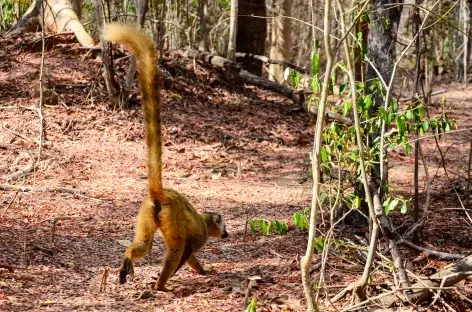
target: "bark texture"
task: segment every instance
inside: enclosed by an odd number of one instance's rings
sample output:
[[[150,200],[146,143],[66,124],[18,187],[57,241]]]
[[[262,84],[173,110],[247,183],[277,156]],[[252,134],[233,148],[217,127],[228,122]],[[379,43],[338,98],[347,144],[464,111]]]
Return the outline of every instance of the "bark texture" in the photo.
[[[80,1],[76,0],[71,1],[67,0],[34,0],[24,15],[13,28],[9,35],[19,34],[19,33],[36,31],[40,27],[42,27],[42,13],[44,7],[44,22],[45,31],[54,33],[69,32],[73,32],[81,45],[90,48],[96,46],[93,40],[81,23],[78,15],[74,9],[80,9],[81,5]]]
[[[236,52],[240,52],[249,53],[257,55],[265,55],[265,46],[267,31],[266,10],[266,5],[264,0],[239,0],[239,11],[237,23],[238,25],[236,41]],[[254,59],[243,59],[242,61],[243,67],[251,73],[261,76],[262,74],[262,62]]]
[[[291,16],[292,12],[293,0],[274,0],[273,3],[272,13],[273,17],[271,24],[270,59],[281,61],[288,61],[291,56],[291,20],[286,17]],[[281,82],[283,79],[285,67],[276,64],[269,64],[269,79],[274,81]]]

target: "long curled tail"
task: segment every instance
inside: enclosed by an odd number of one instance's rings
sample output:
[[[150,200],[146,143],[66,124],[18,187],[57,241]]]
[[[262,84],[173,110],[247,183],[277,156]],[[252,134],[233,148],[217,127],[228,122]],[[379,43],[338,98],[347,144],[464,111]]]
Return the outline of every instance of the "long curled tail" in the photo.
[[[144,109],[147,134],[148,160],[148,170],[149,192],[150,198],[154,203],[157,199],[160,204],[167,204],[167,199],[164,193],[162,182],[162,149],[161,114],[162,108],[160,99],[161,79],[161,75],[158,69],[157,54],[153,40],[146,34],[144,30],[130,25],[111,23],[106,26],[103,35],[104,39],[109,41],[121,43],[134,54],[137,60],[138,80],[144,103]]]

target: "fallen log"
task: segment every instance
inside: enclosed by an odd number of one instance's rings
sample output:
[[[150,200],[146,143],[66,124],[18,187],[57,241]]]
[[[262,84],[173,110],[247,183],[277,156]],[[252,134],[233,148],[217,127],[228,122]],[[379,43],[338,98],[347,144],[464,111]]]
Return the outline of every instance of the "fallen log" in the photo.
[[[276,64],[296,70],[301,73],[305,74],[309,74],[311,70],[296,65],[288,62],[278,60],[274,60],[262,55],[256,55],[248,53],[236,52],[235,56],[237,57],[235,58],[245,58],[256,59],[261,61],[264,63],[272,64]]]
[[[258,86],[265,89],[277,92],[284,95],[295,102],[299,104],[308,112],[316,115],[318,112],[316,105],[308,105],[308,102],[305,97],[305,93],[302,91],[295,91],[276,82],[270,81],[262,77],[253,74],[241,68],[240,64],[225,58],[206,52],[195,50],[186,50],[184,54],[188,57],[205,62],[213,66],[227,70],[234,74],[247,83]],[[331,120],[335,120],[348,125],[352,125],[353,121],[349,118],[327,110],[326,117]]]

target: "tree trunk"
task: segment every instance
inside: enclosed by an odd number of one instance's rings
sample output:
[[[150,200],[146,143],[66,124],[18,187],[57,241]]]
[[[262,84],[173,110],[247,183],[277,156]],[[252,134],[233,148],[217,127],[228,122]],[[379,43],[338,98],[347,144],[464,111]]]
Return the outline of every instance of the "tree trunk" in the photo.
[[[96,45],[81,23],[78,15],[74,9],[81,9],[81,2],[78,0],[44,0],[44,2],[40,0],[34,0],[24,15],[8,34],[8,36],[25,32],[33,32],[42,26],[42,17],[43,6],[45,9],[45,31],[54,33],[69,32],[73,32],[81,45],[85,47],[91,48]]]
[[[292,12],[293,0],[273,0],[273,7],[271,29],[270,59],[284,61],[289,61],[291,54],[291,35],[292,31],[291,26],[291,20],[287,17],[291,16]],[[275,81],[280,82],[283,80],[285,67],[275,64],[269,64],[269,79]]]
[[[209,20],[208,9],[208,0],[199,0],[198,5],[198,12],[200,20],[200,35],[199,50],[205,52],[209,52],[209,31],[208,24]]]
[[[472,0],[462,0],[460,5],[457,10],[457,16],[459,23],[459,29],[463,31],[456,31],[456,38],[455,43],[457,52],[456,65],[456,80],[466,82],[467,73],[463,68],[467,68],[468,60],[470,57],[470,53],[472,46],[472,40],[468,39],[467,34],[470,36],[472,33],[470,25],[470,20],[472,12]]]
[[[236,51],[258,55],[265,55],[265,46],[267,30],[266,13],[266,6],[264,0],[239,0],[238,29],[236,39]],[[261,76],[263,63],[261,61],[254,59],[242,59],[243,68],[254,74]]]
[[[118,99],[116,95],[118,87],[114,79],[112,61],[112,54],[108,48],[107,50],[107,44],[101,35],[100,38],[100,45],[103,57],[103,70],[102,75],[105,81],[105,83],[109,97],[110,102],[115,109],[118,105]],[[103,29],[105,24],[104,20],[103,7],[103,2],[100,0],[94,0],[95,9],[95,13],[97,24],[99,29]]]
[[[235,60],[236,46],[236,42],[238,27],[238,10],[239,12],[238,4],[238,0],[231,0],[230,24],[229,39],[228,45],[227,58],[233,61]]]
[[[371,66],[374,66],[387,84],[390,80],[396,57],[396,37],[402,9],[402,0],[374,0],[373,12],[370,19],[372,22],[369,29],[368,38],[368,55],[372,63],[367,65],[366,74],[366,83],[365,92],[368,94],[372,92],[370,88],[374,79],[378,78],[377,71]],[[380,92],[373,93],[373,104],[370,110],[370,116],[374,115],[384,103],[383,97]],[[371,145],[380,134],[380,127],[370,135],[369,142]],[[372,173],[374,174],[373,178],[379,179],[380,166],[378,163]]]

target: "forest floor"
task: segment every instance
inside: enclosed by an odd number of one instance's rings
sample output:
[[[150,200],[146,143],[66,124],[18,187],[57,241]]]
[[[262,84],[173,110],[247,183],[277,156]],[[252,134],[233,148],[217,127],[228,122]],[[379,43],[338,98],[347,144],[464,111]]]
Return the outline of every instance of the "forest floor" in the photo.
[[[88,51],[80,48],[69,35],[48,39],[48,50],[45,56],[44,84],[53,90],[58,101],[47,99],[43,112],[46,136],[39,163],[27,177],[15,182],[8,181],[7,176],[24,168],[38,154],[39,122],[37,111],[32,109],[38,102],[33,90],[39,86],[41,47],[37,34],[19,39],[0,39],[0,183],[30,186],[65,187],[82,190],[86,193],[0,191],[0,311],[243,311],[248,278],[260,276],[259,284],[252,292],[258,303],[258,311],[305,311],[299,268],[300,257],[305,253],[307,235],[293,226],[292,215],[310,205],[309,153],[312,147],[313,122],[301,108],[283,96],[226,78],[220,71],[187,59],[177,52],[164,55],[164,185],[180,191],[188,197],[198,210],[219,212],[225,217],[229,235],[228,239],[211,239],[198,255],[209,273],[205,276],[198,275],[185,266],[169,281],[176,289],[173,293],[145,292],[158,276],[164,251],[162,241],[156,237],[151,254],[136,262],[135,280],[119,286],[117,275],[124,249],[119,240],[132,240],[136,214],[147,191],[143,118],[137,90],[133,90],[132,107],[125,111],[109,109],[101,75],[101,62],[93,59]],[[434,140],[425,138],[423,146],[433,180],[431,212],[419,245],[440,251],[466,254],[472,252],[472,230],[452,188],[464,189],[471,133],[463,131],[441,137],[439,142],[448,172],[441,168],[441,158]],[[327,288],[320,292],[320,304],[361,276],[363,264],[357,252],[347,242],[361,244],[368,229],[343,226],[336,233],[336,240],[346,242],[338,246],[339,257],[331,257],[324,277]],[[472,89],[464,89],[462,85],[444,82],[434,86],[435,90],[446,89],[445,93],[434,97],[433,115],[441,111],[441,96],[447,97],[451,117],[457,119],[459,130],[472,125]],[[406,196],[413,196],[413,156],[400,151],[392,151],[389,158],[391,190]],[[402,255],[408,268],[420,275],[430,274],[451,263],[422,256],[419,252],[402,248]],[[289,223],[288,235],[251,234],[246,225],[251,218],[285,221]],[[443,311],[445,302],[457,311],[471,311],[472,305],[451,292],[443,292],[442,299],[429,310]],[[367,294],[371,297],[394,282],[384,267],[377,266]],[[456,285],[461,292],[472,299],[472,278]],[[98,292],[106,266],[110,268],[104,292]],[[117,73],[123,76],[126,58],[117,60]],[[394,220],[399,226],[406,217],[395,212]],[[424,202],[424,176],[421,172],[421,202]],[[320,219],[321,229],[325,231],[325,215]],[[340,301],[335,307],[347,306],[347,301]],[[321,304],[324,310],[335,310],[327,304]],[[318,269],[312,277],[319,278]]]

